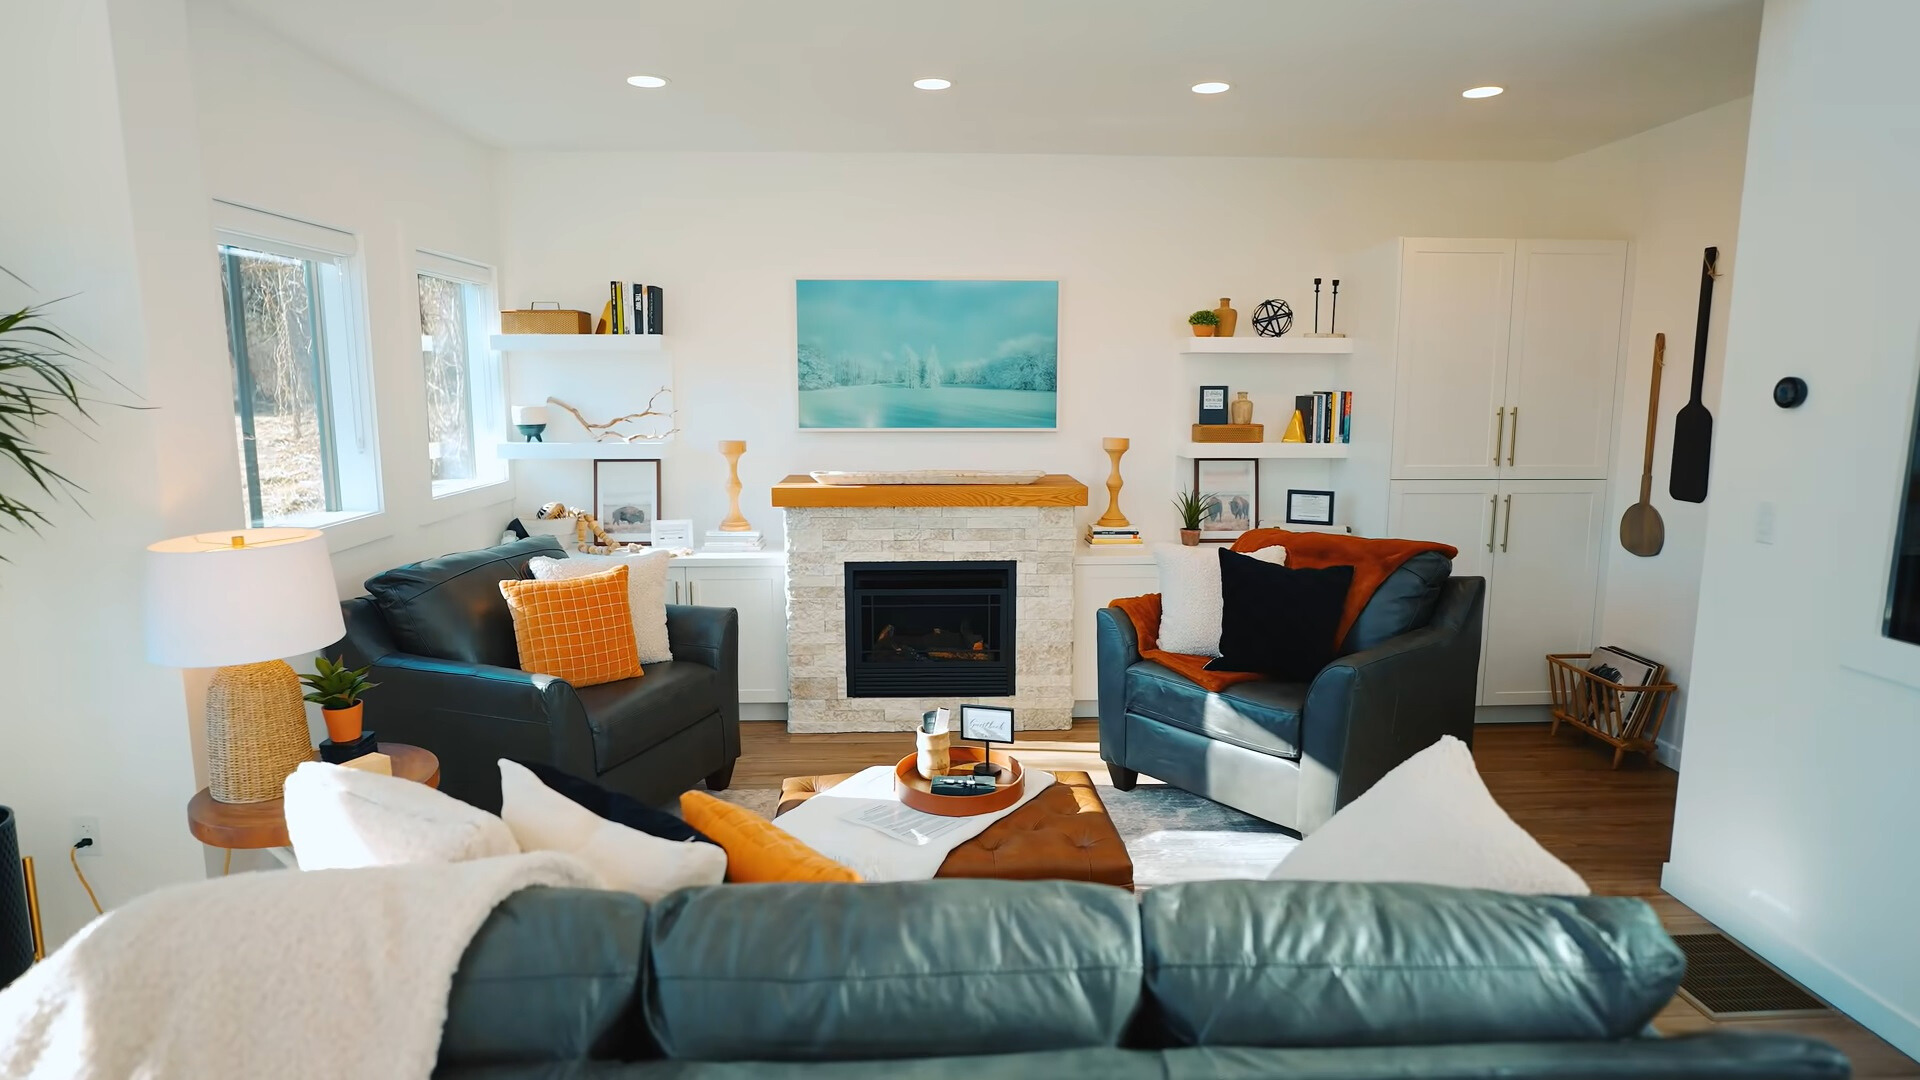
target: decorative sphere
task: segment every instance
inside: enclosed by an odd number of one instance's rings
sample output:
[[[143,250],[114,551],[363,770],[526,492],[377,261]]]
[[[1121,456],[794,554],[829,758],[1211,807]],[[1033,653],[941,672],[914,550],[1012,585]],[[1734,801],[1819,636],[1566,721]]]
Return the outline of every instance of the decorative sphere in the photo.
[[[1266,337],[1280,337],[1290,329],[1293,319],[1293,312],[1290,306],[1284,299],[1269,299],[1261,302],[1257,307],[1252,322],[1257,334]]]

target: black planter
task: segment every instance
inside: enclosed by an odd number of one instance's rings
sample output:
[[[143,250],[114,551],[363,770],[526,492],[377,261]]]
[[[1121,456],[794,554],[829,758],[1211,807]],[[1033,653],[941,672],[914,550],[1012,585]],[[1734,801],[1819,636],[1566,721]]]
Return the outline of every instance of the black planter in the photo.
[[[5,987],[27,970],[33,962],[33,944],[28,902],[21,865],[14,813],[9,807],[0,806],[0,987]]]

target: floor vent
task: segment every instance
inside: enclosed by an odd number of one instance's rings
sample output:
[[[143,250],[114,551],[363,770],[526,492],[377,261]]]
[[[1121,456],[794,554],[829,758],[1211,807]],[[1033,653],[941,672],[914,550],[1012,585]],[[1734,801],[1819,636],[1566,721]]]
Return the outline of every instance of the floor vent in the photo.
[[[1713,1020],[1777,1018],[1828,1014],[1830,1010],[1817,998],[1730,939],[1719,933],[1674,935],[1687,958],[1687,968],[1678,995]]]

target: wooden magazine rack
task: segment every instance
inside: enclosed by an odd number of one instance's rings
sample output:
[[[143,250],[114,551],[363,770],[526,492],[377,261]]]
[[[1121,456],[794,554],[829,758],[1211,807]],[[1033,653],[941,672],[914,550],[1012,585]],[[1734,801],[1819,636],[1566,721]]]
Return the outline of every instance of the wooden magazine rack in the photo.
[[[1658,734],[1677,686],[1670,681],[1628,686],[1605,679],[1583,667],[1591,654],[1549,654],[1546,658],[1549,668],[1553,719],[1551,731],[1555,735],[1563,722],[1598,738],[1615,748],[1612,766],[1616,769],[1627,752],[1640,752],[1652,757]]]

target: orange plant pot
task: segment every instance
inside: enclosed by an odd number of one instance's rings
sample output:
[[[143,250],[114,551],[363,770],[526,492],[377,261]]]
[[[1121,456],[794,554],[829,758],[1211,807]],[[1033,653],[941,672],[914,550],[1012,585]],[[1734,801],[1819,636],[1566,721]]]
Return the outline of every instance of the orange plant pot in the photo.
[[[1194,337],[1212,337],[1216,335],[1217,325],[1208,325],[1192,324],[1191,327]]]
[[[331,741],[337,744],[349,743],[359,738],[363,730],[363,720],[364,702],[358,702],[347,709],[322,709],[322,715]]]

